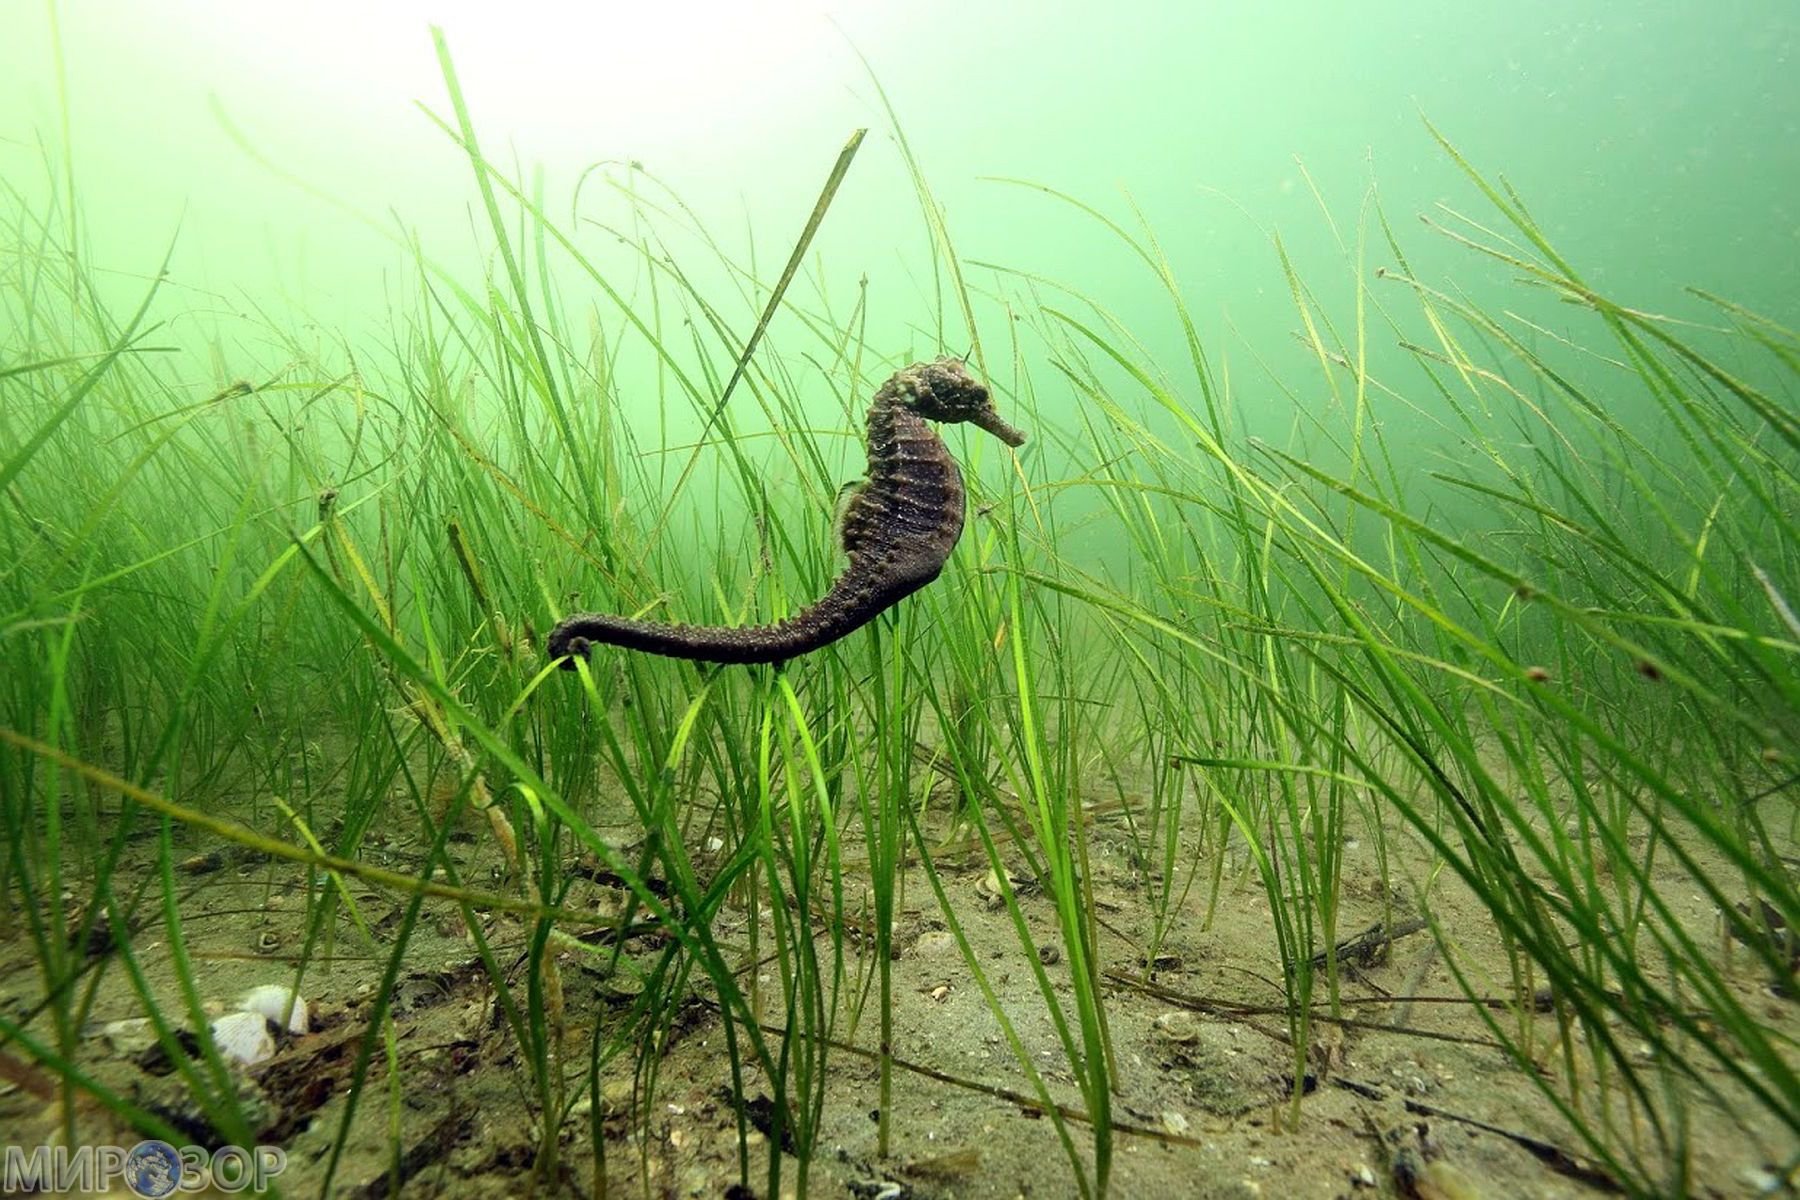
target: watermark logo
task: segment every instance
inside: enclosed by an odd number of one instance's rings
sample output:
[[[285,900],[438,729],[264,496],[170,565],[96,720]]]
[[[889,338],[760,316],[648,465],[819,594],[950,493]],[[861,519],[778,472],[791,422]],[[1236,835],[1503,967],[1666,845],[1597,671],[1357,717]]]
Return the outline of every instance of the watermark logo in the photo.
[[[197,1146],[176,1147],[165,1141],[147,1140],[128,1148],[109,1145],[71,1147],[42,1145],[31,1148],[7,1144],[0,1155],[0,1195],[31,1193],[102,1193],[121,1183],[131,1194],[151,1200],[209,1189],[229,1193],[266,1191],[270,1181],[287,1169],[287,1156],[279,1146],[259,1146],[248,1149],[230,1144],[211,1150]]]
[[[136,1195],[159,1200],[178,1190],[182,1173],[181,1159],[174,1147],[168,1143],[160,1141],[145,1141],[139,1143],[126,1154],[123,1173],[125,1185]]]

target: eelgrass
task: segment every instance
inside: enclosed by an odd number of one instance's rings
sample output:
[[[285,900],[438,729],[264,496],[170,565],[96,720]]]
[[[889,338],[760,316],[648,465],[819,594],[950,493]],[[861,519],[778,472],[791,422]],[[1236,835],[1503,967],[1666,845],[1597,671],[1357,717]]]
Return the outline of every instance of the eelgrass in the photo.
[[[1170,656],[1169,675],[1193,655],[1227,670],[1206,692],[1230,698],[1235,674],[1254,695],[1237,713],[1240,755],[1178,754],[1212,774],[1257,862],[1273,905],[1297,1042],[1304,1041],[1308,973],[1292,949],[1332,926],[1344,788],[1380,796],[1381,810],[1401,815],[1492,912],[1512,963],[1513,1023],[1482,1015],[1520,1063],[1540,1063],[1539,983],[1552,998],[1559,1074],[1529,1073],[1609,1171],[1632,1191],[1669,1195],[1690,1188],[1684,1128],[1689,1087],[1719,1098],[1714,1069],[1793,1130],[1798,1094],[1789,1040],[1754,1016],[1712,931],[1692,928],[1669,907],[1652,872],[1672,859],[1779,990],[1792,993],[1795,963],[1777,935],[1797,899],[1782,840],[1792,828],[1796,641],[1771,578],[1793,570],[1792,335],[1762,317],[1741,317],[1770,355],[1758,387],[1676,332],[1672,323],[1621,307],[1581,284],[1516,201],[1469,172],[1540,260],[1486,233],[1466,241],[1590,308],[1621,350],[1598,382],[1530,347],[1531,324],[1505,321],[1415,283],[1437,350],[1407,344],[1493,479],[1453,472],[1437,478],[1496,502],[1500,527],[1465,535],[1411,513],[1402,499],[1408,487],[1378,429],[1354,419],[1346,442],[1316,417],[1342,473],[1287,450],[1260,446],[1253,467],[1224,449],[1153,370],[1089,320],[1047,311],[1065,371],[1093,382],[1089,354],[1111,360],[1204,451],[1189,470],[1215,474],[1215,487],[1163,482],[1180,453],[1088,384],[1112,420],[1103,461],[1152,460],[1155,480],[1116,465],[1092,486],[1164,502],[1153,537],[1179,522],[1217,555],[1235,545],[1249,582],[1234,589],[1219,568],[1169,576],[1159,595],[1038,576],[1036,582],[1081,597]],[[1348,376],[1359,412],[1371,388],[1397,394],[1363,365],[1365,277],[1358,273],[1357,325],[1347,337],[1330,330],[1297,282],[1293,294],[1329,386]],[[1646,400],[1663,422],[1657,446],[1612,412]],[[1173,697],[1163,720],[1190,726],[1199,691]],[[1488,981],[1468,975],[1446,930],[1449,965],[1474,998]],[[1452,330],[1459,322],[1483,343],[1475,351]],[[1256,787],[1244,770],[1268,771],[1274,783]]]
[[[934,249],[934,342],[908,345],[794,288],[853,141],[772,290],[636,171],[620,188],[625,263],[603,266],[483,154],[441,42],[454,119],[440,123],[468,155],[499,263],[482,292],[420,255],[417,309],[384,363],[319,364],[303,349],[253,384],[185,381],[145,337],[158,289],[123,323],[98,304],[72,242],[72,192],[52,214],[13,205],[5,299],[21,316],[0,372],[0,638],[4,638],[4,904],[36,956],[44,1000],[22,1020],[0,1017],[0,1051],[61,1079],[64,1136],[78,1141],[77,1091],[149,1134],[175,1136],[162,1119],[82,1071],[80,1035],[105,976],[119,967],[212,1129],[248,1144],[256,1131],[209,1038],[190,1061],[175,1029],[204,1030],[204,986],[184,947],[175,860],[201,832],[253,846],[312,872],[295,980],[348,937],[384,964],[353,1078],[386,1072],[389,1120],[400,1113],[390,995],[427,900],[459,908],[525,1068],[540,1180],[559,1170],[560,1130],[585,1105],[596,1192],[610,1181],[605,1083],[632,1078],[634,1129],[649,1127],[665,1041],[695,998],[719,1014],[743,1180],[755,1175],[750,1101],[768,1096],[762,1185],[778,1193],[789,1148],[802,1195],[828,1113],[834,1043],[872,1040],[878,1062],[877,1153],[908,1144],[892,1113],[895,924],[907,887],[930,891],[1085,1196],[1108,1191],[1118,1075],[1105,987],[1119,945],[1099,927],[1085,797],[1110,788],[1124,809],[1147,906],[1134,971],[1153,972],[1162,941],[1249,871],[1267,896],[1292,1065],[1290,1120],[1301,1120],[1317,1022],[1341,1016],[1340,929],[1346,839],[1372,839],[1388,906],[1417,905],[1472,1001],[1504,986],[1507,1010],[1473,1009],[1604,1169],[1634,1195],[1682,1191],[1692,1096],[1742,1098],[1800,1135],[1793,1047],[1744,1000],[1746,973],[1792,991],[1794,963],[1752,917],[1763,905],[1800,928],[1792,873],[1800,631],[1794,628],[1800,338],[1773,321],[1708,298],[1731,330],[1696,332],[1614,303],[1584,284],[1511,193],[1468,171],[1512,234],[1453,216],[1445,232],[1577,305],[1590,324],[1565,334],[1419,281],[1375,206],[1346,252],[1354,312],[1330,314],[1283,251],[1274,250],[1319,377],[1276,381],[1301,416],[1292,445],[1251,444],[1160,246],[1091,208],[1179,315],[1186,361],[1156,364],[1117,318],[1028,273],[964,263],[905,139],[899,139]],[[838,564],[828,534],[835,485],[857,470],[863,398],[894,364],[972,341],[986,375],[1036,439],[1019,461],[968,443],[975,514],[953,567],[889,619],[785,671],[724,671],[624,655],[553,675],[535,637],[573,605],[731,624],[778,619],[821,591]],[[951,899],[940,838],[968,829],[985,857],[1073,1088],[1032,1060]],[[1429,412],[1474,451],[1430,481],[1408,471],[1375,412]],[[1443,877],[1456,877],[1492,915],[1506,977],[1489,979],[1433,905]],[[564,899],[581,856],[627,889],[614,937],[576,942]],[[564,961],[631,982],[636,999],[570,1046]],[[397,822],[422,831],[426,852],[402,875],[363,861],[371,831]],[[1116,530],[1126,564],[1074,562],[1058,545],[1082,521]],[[483,832],[499,874],[476,885],[446,849],[459,819]],[[386,946],[361,918],[350,879],[406,897]],[[1693,929],[1660,892],[1665,869],[1708,896],[1720,929]],[[1032,933],[1014,877],[1020,866],[1055,914],[1055,956]],[[131,880],[118,867],[136,832],[155,831],[157,872]],[[979,338],[994,296],[1026,317],[1005,346]],[[1073,394],[1073,422],[1033,421],[1033,397]],[[170,939],[167,962],[146,963],[131,938],[152,923]],[[1401,838],[1425,846],[1424,874],[1401,878]],[[250,830],[212,815],[264,794]],[[517,915],[503,949],[482,927],[483,911]],[[339,1115],[338,1153],[370,1093],[354,1092]],[[626,931],[646,926],[662,948],[628,955]],[[603,310],[570,300],[560,262]]]

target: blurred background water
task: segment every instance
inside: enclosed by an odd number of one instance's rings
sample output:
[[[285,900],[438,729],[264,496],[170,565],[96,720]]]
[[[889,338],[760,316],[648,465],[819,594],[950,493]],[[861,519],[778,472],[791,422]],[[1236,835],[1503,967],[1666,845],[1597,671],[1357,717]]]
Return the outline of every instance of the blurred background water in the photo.
[[[1449,4],[1390,0],[1361,4],[1041,3],[486,4],[328,0],[299,7],[217,1],[11,3],[0,14],[0,173],[30,199],[73,179],[92,265],[133,305],[172,237],[177,240],[158,335],[210,356],[221,381],[282,360],[271,327],[378,358],[418,303],[406,238],[470,285],[490,266],[491,241],[464,156],[426,113],[450,114],[428,26],[442,26],[488,156],[512,165],[624,293],[643,298],[643,266],[601,226],[631,226],[630,187],[661,204],[664,184],[767,285],[780,270],[837,150],[853,128],[874,127],[815,244],[817,276],[795,290],[847,312],[867,277],[870,341],[891,355],[965,349],[965,330],[936,327],[928,234],[874,81],[884,88],[964,255],[1070,283],[1113,311],[1161,363],[1185,360],[1178,323],[1152,280],[1094,220],[990,176],[1018,177],[1066,191],[1130,225],[1136,205],[1165,250],[1217,362],[1230,370],[1245,430],[1284,441],[1292,406],[1259,400],[1257,380],[1315,371],[1271,239],[1276,234],[1328,310],[1347,314],[1354,294],[1338,240],[1370,239],[1362,270],[1393,265],[1368,200],[1376,194],[1423,279],[1452,279],[1480,305],[1521,309],[1556,328],[1557,303],[1416,224],[1442,202],[1487,219],[1484,204],[1423,128],[1429,118],[1477,165],[1514,183],[1561,252],[1614,299],[1653,311],[1703,315],[1680,289],[1695,284],[1790,322],[1800,310],[1800,8],[1747,2]],[[572,272],[561,280],[576,311],[600,302]],[[1044,394],[1045,418],[1069,418],[1074,397]],[[756,305],[727,310],[746,335]]]
[[[1474,159],[1515,182],[1557,241],[1617,290],[1657,293],[1689,281],[1773,310],[1794,307],[1792,264],[1800,230],[1800,10],[1779,3],[1423,3],[1308,4],[949,2],[724,5],[396,3],[326,0],[299,8],[212,0],[170,0],[152,5],[76,0],[51,6],[13,0],[0,19],[0,169],[18,187],[40,182],[43,140],[61,140],[54,33],[61,32],[73,166],[98,257],[121,269],[153,259],[180,222],[179,279],[197,288],[300,301],[322,316],[382,306],[381,242],[344,213],[272,175],[234,145],[221,116],[280,167],[366,215],[416,228],[427,245],[470,236],[468,166],[414,105],[447,111],[427,23],[444,27],[484,140],[499,158],[543,169],[555,197],[590,163],[635,159],[674,187],[719,231],[752,224],[770,257],[784,254],[836,149],[853,127],[883,124],[861,51],[887,90],[968,254],[1081,277],[1084,230],[981,175],[1022,176],[1105,203],[1124,186],[1156,225],[1183,279],[1241,322],[1256,322],[1269,275],[1261,224],[1300,245],[1323,236],[1296,161],[1305,163],[1340,219],[1353,219],[1371,174],[1396,217],[1466,192],[1419,125],[1426,115]],[[820,248],[848,274],[888,275],[920,236],[909,185],[885,138],[876,139],[848,181]]]

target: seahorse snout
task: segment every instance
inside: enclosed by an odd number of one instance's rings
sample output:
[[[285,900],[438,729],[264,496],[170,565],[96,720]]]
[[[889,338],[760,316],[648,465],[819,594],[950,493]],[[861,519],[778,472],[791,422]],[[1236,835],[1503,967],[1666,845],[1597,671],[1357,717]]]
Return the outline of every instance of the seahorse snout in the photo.
[[[1027,435],[1004,420],[990,405],[969,418],[972,423],[997,437],[1011,447],[1020,447],[1027,439]]]

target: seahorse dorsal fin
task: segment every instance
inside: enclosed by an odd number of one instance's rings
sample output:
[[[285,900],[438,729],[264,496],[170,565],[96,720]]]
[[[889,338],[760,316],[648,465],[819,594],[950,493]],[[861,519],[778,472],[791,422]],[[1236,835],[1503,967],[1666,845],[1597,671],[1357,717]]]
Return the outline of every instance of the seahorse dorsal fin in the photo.
[[[833,523],[833,541],[848,555],[853,554],[855,549],[848,539],[852,536],[849,519],[852,507],[870,482],[865,478],[848,481],[839,488],[836,499]]]

